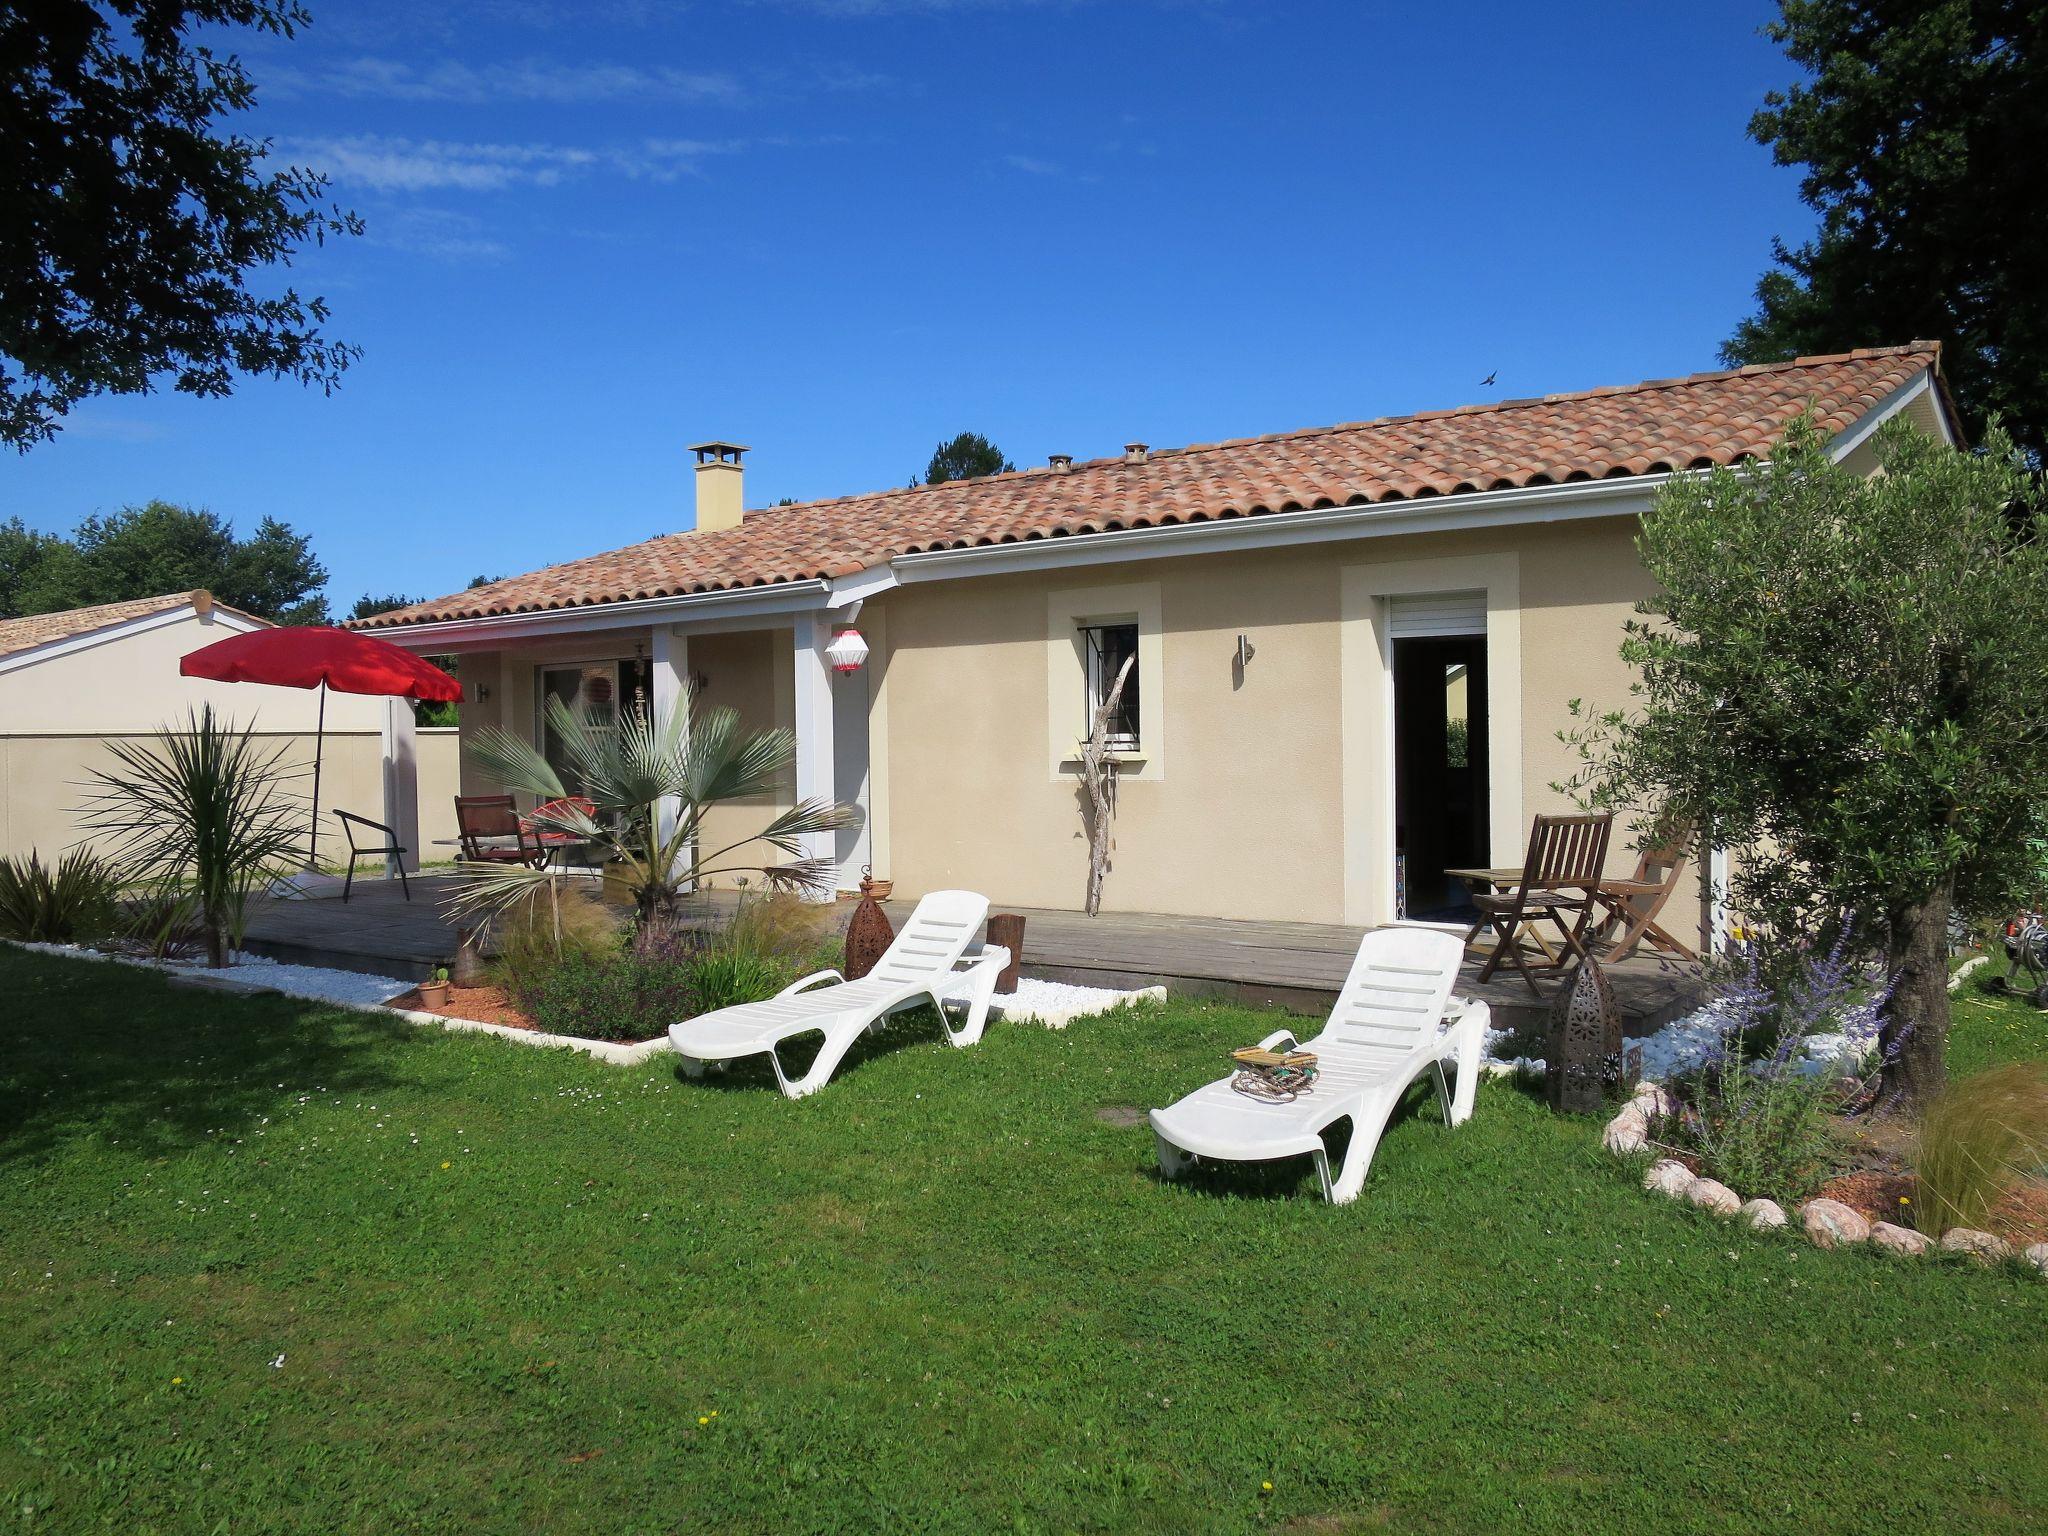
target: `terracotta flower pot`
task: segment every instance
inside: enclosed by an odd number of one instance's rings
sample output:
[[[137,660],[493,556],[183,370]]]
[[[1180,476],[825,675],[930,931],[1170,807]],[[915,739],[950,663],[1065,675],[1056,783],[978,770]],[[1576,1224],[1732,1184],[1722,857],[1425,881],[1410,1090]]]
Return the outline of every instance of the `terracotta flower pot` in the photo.
[[[447,1006],[451,984],[444,982],[424,982],[418,989],[422,1005],[429,1009],[437,1009]]]

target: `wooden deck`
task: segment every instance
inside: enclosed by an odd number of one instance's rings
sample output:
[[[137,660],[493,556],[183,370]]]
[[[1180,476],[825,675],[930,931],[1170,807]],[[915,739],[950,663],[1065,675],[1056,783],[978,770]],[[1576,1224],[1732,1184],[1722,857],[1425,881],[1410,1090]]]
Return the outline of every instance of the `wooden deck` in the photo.
[[[1107,912],[1094,920],[1072,911],[998,906],[1026,917],[1025,974],[1100,986],[1135,987],[1164,983],[1172,995],[1223,998],[1317,1015],[1332,1003],[1358,945],[1359,931],[1343,926]],[[403,901],[397,884],[374,880],[357,885],[353,900],[258,901],[251,904],[246,947],[282,960],[421,979],[453,955],[455,930],[441,914],[448,876],[415,876],[411,903]],[[1690,1008],[1697,995],[1697,969],[1639,957],[1610,968],[1609,975],[1630,1035],[1649,1033]],[[1490,1002],[1501,1025],[1538,1025],[1547,1009],[1518,978],[1497,977],[1483,986],[1474,981],[1475,963],[1459,990]],[[885,908],[899,925],[911,903],[897,900]],[[717,893],[701,899],[715,913],[732,898]],[[853,908],[844,902],[832,914],[842,926]]]

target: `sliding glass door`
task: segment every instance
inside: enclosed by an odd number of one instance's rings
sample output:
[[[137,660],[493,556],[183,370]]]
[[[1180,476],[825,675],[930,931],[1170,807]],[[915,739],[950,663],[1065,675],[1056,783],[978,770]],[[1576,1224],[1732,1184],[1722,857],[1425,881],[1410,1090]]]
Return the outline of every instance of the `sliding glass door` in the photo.
[[[549,718],[549,700],[560,700],[574,715],[604,724],[617,720],[619,685],[618,663],[600,662],[538,668],[536,693],[536,741],[570,794],[582,793],[584,787],[562,748],[562,743]]]

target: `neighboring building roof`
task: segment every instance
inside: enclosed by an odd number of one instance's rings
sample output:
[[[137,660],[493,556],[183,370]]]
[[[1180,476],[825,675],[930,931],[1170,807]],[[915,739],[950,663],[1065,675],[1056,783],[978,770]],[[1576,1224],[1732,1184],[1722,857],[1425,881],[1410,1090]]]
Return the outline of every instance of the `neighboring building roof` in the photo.
[[[1824,433],[1841,432],[1924,371],[1939,368],[1936,343],[1912,344],[1533,399],[1514,400],[1122,457],[749,512],[738,529],[668,535],[358,621],[364,627],[503,615],[848,576],[906,554],[1264,514],[1710,467],[1766,455],[1792,419],[1810,407]]]
[[[217,610],[237,614],[255,624],[264,625],[268,622],[215,602],[210,592],[200,589],[4,620],[0,620],[0,658],[180,609],[188,608],[202,614]]]

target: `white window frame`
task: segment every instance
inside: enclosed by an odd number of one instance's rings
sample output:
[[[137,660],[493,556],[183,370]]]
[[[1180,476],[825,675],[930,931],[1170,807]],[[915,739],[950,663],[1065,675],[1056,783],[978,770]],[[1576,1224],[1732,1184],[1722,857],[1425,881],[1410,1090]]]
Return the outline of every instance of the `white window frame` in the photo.
[[[1047,665],[1047,744],[1049,777],[1069,781],[1079,769],[1081,744],[1090,726],[1096,690],[1085,627],[1135,623],[1138,633],[1139,740],[1132,750],[1113,750],[1122,780],[1143,782],[1163,779],[1166,769],[1168,725],[1163,677],[1164,636],[1160,582],[1064,589],[1048,593],[1045,650]]]
[[[1086,664],[1084,705],[1090,724],[1116,680],[1105,665],[1104,648],[1090,637],[1113,630],[1129,630],[1131,634],[1131,653],[1137,654],[1142,637],[1142,629],[1137,614],[1083,620],[1077,626],[1082,633]],[[1108,742],[1110,752],[1120,756],[1142,756],[1144,729],[1143,713],[1145,697],[1141,672],[1134,666],[1132,678],[1125,684],[1128,692],[1135,684],[1136,730],[1130,733],[1112,733]]]

